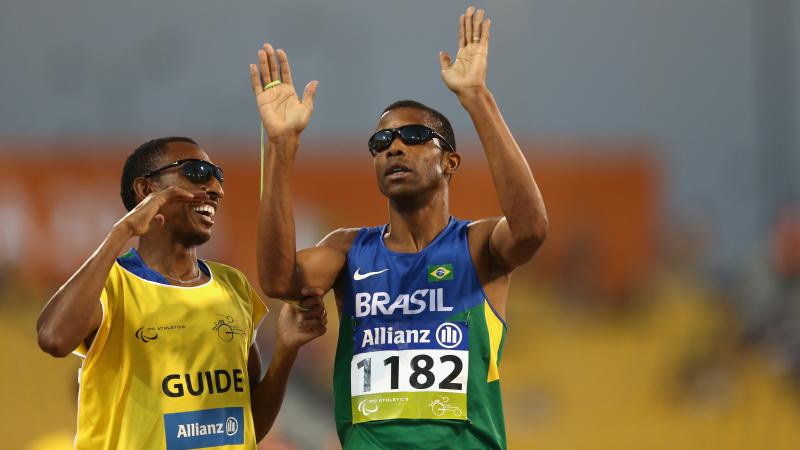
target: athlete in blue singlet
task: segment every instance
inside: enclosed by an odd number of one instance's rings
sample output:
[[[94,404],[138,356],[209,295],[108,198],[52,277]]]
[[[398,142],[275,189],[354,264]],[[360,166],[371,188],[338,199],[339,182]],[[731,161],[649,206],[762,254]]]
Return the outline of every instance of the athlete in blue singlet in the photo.
[[[470,115],[484,150],[504,216],[467,222],[451,217],[448,204],[449,182],[462,162],[449,121],[441,113],[415,101],[398,101],[385,109],[368,144],[379,188],[390,204],[388,222],[384,227],[335,230],[313,248],[296,251],[291,188],[291,173],[301,134],[311,118],[317,81],[307,84],[302,100],[296,95],[286,53],[267,44],[259,52],[259,65],[250,65],[252,87],[268,138],[265,166],[265,183],[259,216],[258,241],[259,282],[268,295],[286,298],[302,298],[302,285],[335,291],[341,318],[334,376],[336,426],[344,450],[413,448],[504,449],[506,444],[500,392],[498,366],[505,334],[504,316],[511,271],[530,260],[545,239],[547,219],[543,200],[524,156],[507,127],[486,84],[490,20],[472,6],[460,18],[459,49],[454,62],[446,52],[440,52],[441,78]],[[419,65],[405,65],[389,54],[386,61],[401,70],[418,70]]]

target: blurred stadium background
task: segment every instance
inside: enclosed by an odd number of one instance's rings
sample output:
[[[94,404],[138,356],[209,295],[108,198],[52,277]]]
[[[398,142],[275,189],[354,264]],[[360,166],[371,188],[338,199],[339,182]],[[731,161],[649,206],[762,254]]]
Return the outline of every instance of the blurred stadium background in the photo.
[[[489,83],[513,132],[523,145],[544,194],[552,222],[549,240],[534,262],[515,275],[507,316],[510,329],[501,368],[509,444],[511,449],[796,449],[800,447],[800,148],[798,138],[800,7],[794,0],[505,0],[480,3],[493,19]],[[123,158],[142,141],[166,135],[192,135],[226,171],[226,194],[212,241],[199,251],[202,257],[241,267],[255,283],[254,240],[258,182],[258,119],[248,85],[247,68],[264,39],[287,50],[298,84],[320,79],[315,115],[305,135],[296,170],[296,210],[300,245],[312,245],[333,227],[383,224],[386,204],[377,191],[365,143],[383,107],[403,97],[423,101],[451,117],[466,165],[453,181],[453,213],[470,219],[499,212],[483,157],[466,114],[438,78],[437,50],[454,51],[457,18],[466,5],[462,1],[208,1],[133,2],[12,0],[3,4],[0,22],[0,340],[5,348],[0,379],[5,404],[0,425],[4,449],[57,449],[68,447],[74,433],[77,357],[56,360],[37,350],[35,316],[57,286],[88,256],[124,211],[117,192]],[[330,388],[336,324],[325,337],[302,351],[278,425],[261,447],[276,449],[335,449]],[[259,335],[265,359],[269,360],[274,327],[267,322]]]

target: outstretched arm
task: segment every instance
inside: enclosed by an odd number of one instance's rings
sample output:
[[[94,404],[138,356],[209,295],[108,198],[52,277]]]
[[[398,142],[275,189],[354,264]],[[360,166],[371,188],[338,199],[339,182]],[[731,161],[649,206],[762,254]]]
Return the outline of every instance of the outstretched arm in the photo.
[[[312,81],[306,85],[302,100],[297,95],[294,88],[291,71],[286,53],[280,49],[276,52],[270,44],[265,44],[258,53],[259,65],[250,65],[250,75],[253,91],[267,136],[267,143],[264,172],[265,178],[259,212],[257,234],[257,259],[259,282],[264,292],[272,298],[299,299],[304,298],[301,292],[302,286],[312,286],[326,291],[331,288],[339,271],[344,263],[346,253],[336,246],[322,245],[299,252],[296,251],[295,229],[292,202],[292,172],[301,134],[310,120],[313,110],[313,99],[319,82]]]
[[[281,407],[285,394],[290,372],[298,353],[299,348],[326,332],[327,316],[322,299],[323,291],[319,289],[305,289],[301,292],[311,298],[300,303],[300,309],[291,304],[284,304],[281,310],[277,326],[277,337],[271,362],[265,376],[251,388],[251,401],[257,442],[263,439],[272,427]],[[260,358],[256,344],[251,347],[249,370],[251,380],[258,380],[260,375]]]
[[[441,76],[447,87],[454,92],[471,117],[487,158],[498,198],[504,217],[497,222],[490,236],[489,244],[492,256],[498,266],[508,272],[530,260],[545,238],[548,225],[547,215],[542,197],[525,157],[507,126],[491,93],[486,85],[486,79],[491,20],[485,17],[484,11],[470,7],[460,18],[458,44],[459,48],[454,62],[446,52],[440,52]]]
[[[144,234],[152,226],[164,226],[164,216],[158,212],[163,205],[175,202],[192,202],[200,205],[207,195],[203,192],[193,194],[177,187],[171,187],[159,192],[151,194],[118,222],[114,226],[100,246],[63,286],[52,296],[40,314],[37,323],[38,342],[41,349],[55,357],[64,357],[76,348],[97,330],[101,323],[102,313],[99,299],[109,272],[115,260],[130,238]]]

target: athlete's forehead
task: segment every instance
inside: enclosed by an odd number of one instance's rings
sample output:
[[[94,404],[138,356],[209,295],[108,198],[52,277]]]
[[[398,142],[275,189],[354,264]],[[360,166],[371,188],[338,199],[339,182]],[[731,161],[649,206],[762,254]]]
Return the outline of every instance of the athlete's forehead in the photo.
[[[188,142],[179,142],[171,142],[166,145],[166,150],[163,159],[160,163],[162,165],[168,164],[172,162],[184,159],[199,159],[211,162],[213,162],[205,151],[195,144]]]
[[[405,125],[414,124],[421,124],[433,129],[432,118],[428,112],[416,108],[406,107],[400,107],[388,111],[382,115],[377,125],[376,130],[391,128],[397,128]]]

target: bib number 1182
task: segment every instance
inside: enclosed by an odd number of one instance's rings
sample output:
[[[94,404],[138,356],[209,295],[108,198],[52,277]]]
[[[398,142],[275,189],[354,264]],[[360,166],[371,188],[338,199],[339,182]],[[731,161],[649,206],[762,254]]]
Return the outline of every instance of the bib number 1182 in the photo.
[[[402,391],[422,391],[427,390],[465,392],[467,351],[425,350],[405,350],[403,351],[381,351],[364,353],[354,358],[351,382],[352,394],[357,395],[375,392]]]

